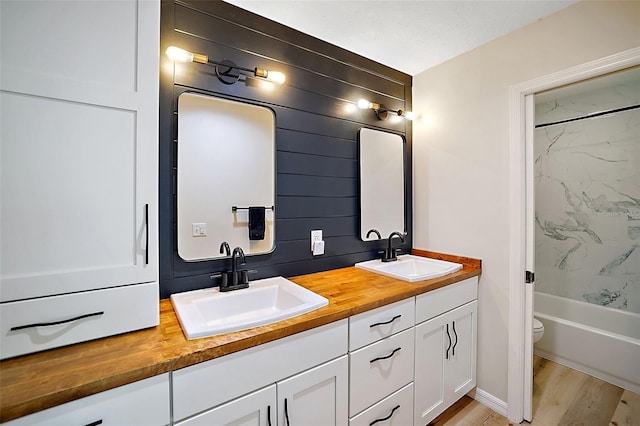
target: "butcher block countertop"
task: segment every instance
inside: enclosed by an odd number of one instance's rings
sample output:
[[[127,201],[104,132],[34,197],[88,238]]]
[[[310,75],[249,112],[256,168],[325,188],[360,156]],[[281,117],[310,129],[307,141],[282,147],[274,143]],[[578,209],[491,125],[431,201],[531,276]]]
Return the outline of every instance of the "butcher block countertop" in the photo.
[[[160,300],[160,324],[156,327],[14,358],[0,362],[0,422],[4,422],[116,387],[199,363],[320,326],[476,276],[481,274],[481,260],[417,250],[413,250],[413,254],[462,263],[464,269],[440,278],[410,283],[352,267],[344,268],[288,278],[292,281],[329,299],[329,305],[294,318],[242,331],[189,341],[185,337],[169,299]]]

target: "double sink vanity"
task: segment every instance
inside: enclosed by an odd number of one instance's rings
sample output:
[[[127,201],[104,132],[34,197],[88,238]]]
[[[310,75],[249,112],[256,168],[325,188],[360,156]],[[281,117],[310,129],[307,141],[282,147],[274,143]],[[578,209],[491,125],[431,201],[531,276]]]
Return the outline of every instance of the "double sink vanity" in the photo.
[[[479,260],[413,250],[417,256],[399,256],[397,263],[365,262],[360,265],[286,279],[279,277],[252,282],[251,288],[227,293],[205,290],[180,294],[160,302],[160,326],[2,361],[1,403],[0,412],[2,423],[15,419],[11,425],[63,423],[70,424],[136,424],[179,425],[224,424],[241,419],[255,425],[362,424],[426,424],[475,386],[477,284],[481,269]],[[408,281],[424,271],[424,262],[442,266],[432,258],[460,263],[457,271],[432,271],[437,277]],[[216,295],[244,300],[216,306]],[[202,312],[213,314],[226,305],[225,318],[202,317]],[[372,271],[364,267],[386,268],[392,263],[402,271]],[[406,275],[401,281],[391,273]],[[241,307],[253,306],[243,313]]]
[[[327,256],[368,256],[388,234],[387,261],[397,255],[391,244],[411,232],[411,128],[372,121],[370,115],[344,115],[317,97],[344,98],[353,90],[410,105],[410,75],[389,83],[397,71],[339,64],[325,76],[307,72],[308,65],[326,57],[306,49],[295,55],[298,35],[275,59],[296,73],[302,86],[268,94],[253,87],[221,86],[196,64],[168,65],[156,53],[169,39],[218,56],[217,43],[240,58],[262,61],[271,54],[252,56],[240,45],[272,46],[270,33],[246,25],[244,15],[221,2],[104,2],[105,13],[95,14],[84,1],[60,9],[41,2],[3,2],[3,37],[18,41],[2,56],[4,116],[11,142],[3,158],[12,190],[3,192],[3,268],[0,277],[0,423],[13,425],[195,425],[202,424],[311,425],[424,425],[475,384],[476,300],[480,261],[419,251],[390,262],[375,261],[303,276],[258,280],[242,290],[221,293],[217,289],[228,275],[209,280],[225,263],[233,246],[232,264],[245,255],[271,255],[274,265],[292,265],[301,260],[313,271],[316,253],[298,254],[310,229],[293,229],[279,252],[275,252],[276,195],[299,200],[277,206],[281,218],[299,219],[297,210],[314,212],[313,217],[334,219],[333,207],[320,209],[301,200],[351,200],[339,212],[344,221],[331,222],[333,234],[346,234],[344,250],[328,245]],[[129,60],[114,65],[110,55],[98,55],[91,61],[74,54],[51,55],[46,47],[54,43],[69,51],[118,51]],[[301,179],[296,167],[302,156],[321,171]],[[178,294],[157,303],[161,280],[168,295],[176,288],[213,288]],[[359,187],[316,192],[315,185],[338,186],[336,182],[358,182]],[[291,176],[288,190],[276,194],[276,176]],[[442,268],[428,257],[462,264],[460,270]],[[234,289],[246,285],[245,275],[231,280]],[[325,172],[339,163],[345,165],[339,176]],[[360,223],[359,236],[350,233],[356,216]],[[173,265],[179,265],[181,284],[175,284]],[[234,176],[233,185],[222,185],[220,176]],[[291,142],[300,139],[322,150]],[[48,61],[32,61],[40,51]],[[279,150],[275,138],[286,133]],[[194,276],[205,282],[185,283]]]

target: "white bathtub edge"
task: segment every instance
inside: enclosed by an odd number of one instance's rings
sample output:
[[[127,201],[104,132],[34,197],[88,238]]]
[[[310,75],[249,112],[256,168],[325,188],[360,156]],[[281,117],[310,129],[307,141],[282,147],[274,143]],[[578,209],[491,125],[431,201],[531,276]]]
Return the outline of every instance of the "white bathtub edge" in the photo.
[[[640,393],[640,341],[583,325],[570,321],[536,312],[536,317],[544,324],[544,333],[542,339],[534,344],[534,354],[587,374],[636,393]]]

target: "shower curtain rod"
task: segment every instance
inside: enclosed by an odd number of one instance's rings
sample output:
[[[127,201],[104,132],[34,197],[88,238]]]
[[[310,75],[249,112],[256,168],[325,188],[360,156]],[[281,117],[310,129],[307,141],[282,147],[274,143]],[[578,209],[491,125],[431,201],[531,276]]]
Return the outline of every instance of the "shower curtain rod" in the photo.
[[[540,128],[560,124],[601,116],[635,109],[640,108],[640,104],[634,105],[615,109],[588,114],[584,116],[547,123],[535,125],[535,128]]]

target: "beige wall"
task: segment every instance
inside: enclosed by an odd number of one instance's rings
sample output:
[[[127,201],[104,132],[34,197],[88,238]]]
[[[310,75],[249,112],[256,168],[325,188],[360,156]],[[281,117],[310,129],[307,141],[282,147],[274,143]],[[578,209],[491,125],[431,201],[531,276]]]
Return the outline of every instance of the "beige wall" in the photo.
[[[421,73],[414,77],[413,108],[417,116],[413,129],[414,163],[414,247],[480,258],[484,261],[479,290],[479,308],[478,387],[507,403],[507,370],[509,271],[509,103],[508,92],[510,86],[636,47],[640,46],[640,1],[584,1]]]

